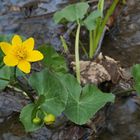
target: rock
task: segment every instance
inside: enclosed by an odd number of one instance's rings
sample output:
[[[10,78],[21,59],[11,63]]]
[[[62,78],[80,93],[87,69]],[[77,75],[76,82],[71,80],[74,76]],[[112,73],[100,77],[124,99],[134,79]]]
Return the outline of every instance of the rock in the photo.
[[[140,138],[139,129],[140,131],[140,124],[139,120],[140,116],[139,107],[135,102],[136,101],[132,98],[128,98],[126,99],[121,100],[119,99],[110,109],[109,114],[106,122],[107,126],[107,128],[101,133],[99,138],[97,139],[100,140],[139,140]]]
[[[84,84],[89,83],[93,83],[97,85],[100,83],[102,83],[102,82],[111,80],[111,78],[109,74],[103,66],[95,62],[87,61],[80,61],[80,68],[81,78],[81,82]],[[73,62],[72,64],[74,67],[73,67],[75,71],[75,68],[75,63]]]
[[[127,79],[131,78],[127,75],[125,75],[125,70],[120,67],[119,63],[110,57],[106,56],[102,56],[102,54],[100,54],[96,61],[80,61],[80,68],[81,80],[82,84],[91,83],[98,85],[102,83],[102,82],[109,81],[111,80],[113,84],[119,83],[117,82],[121,79]],[[71,64],[74,71],[75,71],[75,62],[72,62]]]

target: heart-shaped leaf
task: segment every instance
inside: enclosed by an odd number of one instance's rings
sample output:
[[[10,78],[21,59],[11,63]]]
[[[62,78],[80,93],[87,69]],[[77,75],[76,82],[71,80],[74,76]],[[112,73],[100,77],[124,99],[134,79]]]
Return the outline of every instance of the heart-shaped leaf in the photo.
[[[43,53],[44,57],[44,59],[42,61],[45,66],[54,71],[58,72],[62,72],[64,73],[68,71],[67,65],[65,60],[63,56],[59,55],[54,49],[54,48],[48,45],[47,46],[45,45],[39,48],[39,50]]]
[[[10,82],[7,80],[10,80],[11,72],[11,71],[10,67],[4,66],[1,68],[0,69],[0,90],[4,89],[8,84]]]
[[[20,120],[24,126],[26,131],[29,132],[34,131],[42,127],[43,123],[43,121],[39,124],[35,124],[31,121],[33,120],[32,115],[33,111],[36,107],[35,104],[29,104],[25,106],[22,110],[20,114]]]
[[[54,15],[54,19],[56,23],[59,23],[63,18],[66,19],[66,20],[71,22],[76,21],[80,19],[83,19],[85,14],[86,14],[87,10],[89,7],[89,5],[85,2],[79,2],[81,3],[72,4],[66,7],[60,11],[55,13]]]
[[[29,81],[30,85],[34,88],[39,96],[42,95],[45,97],[45,100],[40,107],[47,112],[51,113],[57,116],[58,115],[59,115],[64,111],[68,96],[68,95],[67,91],[65,87],[61,81],[59,75],[55,73],[50,72],[48,69],[46,69],[42,71],[37,73],[33,74],[32,75],[29,79]]]
[[[66,108],[64,112],[67,117],[72,121],[77,124],[81,125],[86,123],[90,118],[108,102],[113,102],[115,97],[114,96],[114,95],[110,93],[111,94],[104,93],[99,90],[96,86],[92,85],[86,85],[84,88],[80,87],[79,83],[77,81],[74,77],[70,75],[65,75],[67,76],[63,76],[62,81],[65,81],[64,84],[67,89],[68,89],[69,95],[67,104]]]
[[[88,30],[94,30],[96,28],[97,24],[98,23],[96,23],[98,18],[102,16],[101,12],[97,10],[95,11],[93,11],[84,21],[84,23]]]
[[[139,95],[140,93],[140,64],[137,64],[133,66],[132,70],[132,74],[135,81],[135,86],[134,87]]]

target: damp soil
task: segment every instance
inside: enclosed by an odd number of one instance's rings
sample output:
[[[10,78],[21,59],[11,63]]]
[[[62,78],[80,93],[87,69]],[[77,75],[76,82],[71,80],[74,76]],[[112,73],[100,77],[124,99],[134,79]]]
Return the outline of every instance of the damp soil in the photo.
[[[19,120],[19,112],[24,105],[29,102],[26,98],[17,92],[16,92],[8,88],[3,92],[1,92],[0,97],[0,140],[140,140],[140,120],[139,122],[140,114],[140,99],[135,95],[128,97],[118,97],[114,104],[110,104],[106,106],[100,111],[99,111],[94,119],[87,125],[82,126],[78,126],[74,124],[69,122],[63,115],[59,117],[55,125],[51,127],[44,127],[36,132],[30,133],[26,133],[22,125]],[[68,4],[77,1],[75,0],[27,0],[23,1],[19,0],[0,0],[0,34],[19,34],[27,37],[32,36],[36,39],[36,46],[40,45],[43,43],[51,43],[56,49],[61,50],[61,43],[59,40],[59,36],[65,32],[63,25],[57,25],[53,23],[52,17],[53,13]],[[108,55],[118,61],[122,67],[129,68],[136,63],[140,63],[140,19],[140,0],[128,0],[127,4],[118,18],[114,26],[107,32],[103,42],[102,51],[104,55]]]

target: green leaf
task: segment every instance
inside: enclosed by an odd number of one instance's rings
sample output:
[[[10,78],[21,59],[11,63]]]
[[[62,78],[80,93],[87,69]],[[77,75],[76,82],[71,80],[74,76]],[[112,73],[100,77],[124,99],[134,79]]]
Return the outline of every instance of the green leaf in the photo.
[[[40,95],[38,99],[35,104],[37,108],[41,106],[39,105],[42,105],[45,101],[45,96],[44,95]]]
[[[37,113],[38,118],[39,117],[40,119],[41,117],[43,121],[44,116],[44,113],[42,111],[44,110],[40,110],[40,106],[45,102],[45,96],[42,95],[41,94],[35,102],[35,105],[33,110],[32,113],[32,118],[35,118]]]
[[[4,55],[0,49],[0,68],[4,65],[3,60]]]
[[[113,102],[115,97],[114,96],[114,95],[110,93],[111,94],[104,93],[99,90],[96,86],[92,85],[86,85],[84,88],[80,87],[80,86],[77,81],[74,77],[70,75],[65,75],[67,76],[63,76],[62,81],[66,81],[64,83],[65,87],[67,87],[69,94],[68,100],[66,108],[64,112],[67,117],[72,121],[77,124],[81,125],[84,124],[98,111],[108,102]]]
[[[60,11],[55,13],[54,15],[54,19],[56,23],[58,23],[64,18],[68,21],[72,22],[75,21],[80,20],[78,19],[83,19],[85,14],[86,14],[87,10],[89,7],[88,3],[84,2],[79,2],[81,3],[72,4],[66,7]]]
[[[50,71],[46,69],[42,71],[34,74],[29,78],[29,82],[32,87],[37,91],[37,93],[39,96],[42,95],[44,96],[45,100],[40,107],[47,112],[54,114],[55,116],[60,115],[65,108],[66,102],[67,102],[68,94],[66,89],[62,82],[61,83],[60,76],[58,74],[50,72]]]
[[[0,42],[7,42],[11,43],[11,41],[13,37],[15,34],[0,34]],[[23,40],[27,39],[25,37],[21,35],[22,36],[20,36],[22,40]]]
[[[0,42],[11,42],[11,40],[14,34],[5,34],[7,35],[0,34]]]
[[[8,82],[9,79],[10,81],[11,71],[10,67],[4,66],[1,68],[0,69],[0,90],[2,90],[9,84],[9,80]]]
[[[60,36],[61,42],[64,49],[64,52],[67,54],[69,51],[68,46],[66,42],[66,41],[63,36]]]
[[[38,125],[33,123],[32,120],[33,120],[32,115],[32,113],[34,109],[36,106],[33,104],[29,104],[25,106],[22,110],[20,114],[20,120],[24,126],[26,131],[29,132],[34,131],[42,127],[43,123],[43,122],[39,124]]]
[[[19,69],[17,67],[16,72],[16,76],[18,77],[19,76],[23,76],[23,78],[26,74]]]
[[[63,56],[59,55],[54,49],[54,48],[48,45],[48,46],[45,45],[39,48],[39,50],[43,53],[44,57],[44,59],[42,61],[45,66],[54,71],[58,72],[62,72],[64,73],[68,71],[67,65],[65,60]]]
[[[140,64],[137,64],[133,66],[132,69],[132,74],[135,81],[135,86],[134,87],[135,89],[138,93],[140,96]]]
[[[100,16],[101,18],[101,12],[97,10],[95,11],[93,11],[84,21],[84,23],[88,30],[90,30],[90,31],[95,29],[97,25],[97,20]]]

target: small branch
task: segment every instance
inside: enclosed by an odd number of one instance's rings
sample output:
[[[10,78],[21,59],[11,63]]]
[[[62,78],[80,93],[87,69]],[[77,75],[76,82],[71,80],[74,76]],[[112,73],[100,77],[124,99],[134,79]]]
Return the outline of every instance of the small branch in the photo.
[[[122,91],[114,94],[119,95],[130,95],[130,93],[136,91],[135,89],[130,89],[123,91]]]

